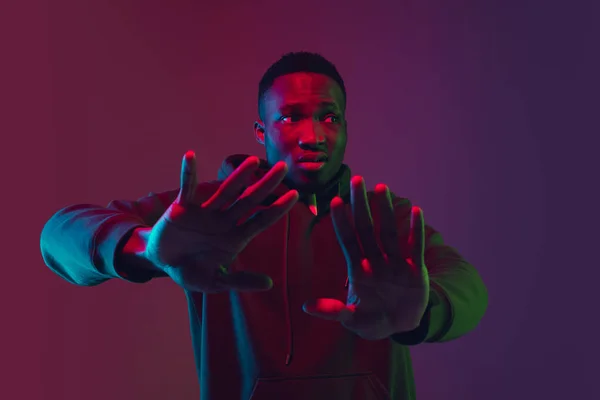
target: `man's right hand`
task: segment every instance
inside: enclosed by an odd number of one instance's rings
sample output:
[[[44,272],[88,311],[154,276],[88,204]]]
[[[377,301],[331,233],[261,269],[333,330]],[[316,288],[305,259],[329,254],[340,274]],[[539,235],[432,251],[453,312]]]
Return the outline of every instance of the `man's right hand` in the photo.
[[[180,190],[178,197],[156,223],[143,234],[146,243],[143,257],[157,268],[163,271],[182,287],[191,291],[214,292],[229,290],[268,290],[273,284],[268,276],[247,272],[229,272],[226,268],[255,236],[273,224],[290,210],[298,199],[298,193],[293,190],[288,191],[269,206],[247,218],[282,181],[287,173],[287,165],[282,162],[277,163],[257,182],[248,186],[259,165],[258,157],[249,157],[223,182],[208,200],[198,199],[196,161],[194,153],[190,151],[184,156],[182,164]]]

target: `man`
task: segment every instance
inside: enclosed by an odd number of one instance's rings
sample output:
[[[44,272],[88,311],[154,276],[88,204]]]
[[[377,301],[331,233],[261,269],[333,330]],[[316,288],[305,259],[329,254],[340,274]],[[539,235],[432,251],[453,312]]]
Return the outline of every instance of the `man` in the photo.
[[[202,399],[414,399],[415,392],[408,346],[454,339],[475,328],[487,308],[487,291],[476,270],[452,248],[444,244],[439,234],[424,223],[422,212],[406,199],[395,197],[383,183],[367,193],[362,177],[352,177],[343,160],[347,138],[345,114],[346,94],[344,83],[335,66],[318,54],[304,52],[287,54],[269,68],[259,84],[258,119],[254,125],[255,137],[266,149],[266,160],[237,154],[225,159],[217,181],[197,184],[195,157],[190,151],[183,158],[180,189],[125,202],[113,202],[107,207],[75,204],[56,213],[45,226],[41,238],[42,253],[47,266],[72,284],[93,286],[114,277],[141,283],[157,277],[169,277],[184,289],[188,299],[192,334]]]

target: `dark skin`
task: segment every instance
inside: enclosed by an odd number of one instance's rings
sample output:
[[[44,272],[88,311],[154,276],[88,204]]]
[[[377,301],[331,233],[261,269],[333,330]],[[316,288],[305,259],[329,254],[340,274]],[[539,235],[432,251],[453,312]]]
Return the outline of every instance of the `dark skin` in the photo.
[[[429,299],[429,276],[424,261],[424,222],[422,212],[418,207],[413,207],[410,238],[399,238],[390,192],[386,185],[380,184],[375,187],[375,203],[379,208],[381,230],[375,232],[363,177],[356,176],[351,179],[351,216],[346,211],[346,206],[338,196],[331,201],[331,215],[338,241],[345,254],[349,279],[348,298],[343,301],[336,299],[318,299],[307,302],[303,307],[306,312],[317,317],[338,321],[361,337],[374,340],[388,337],[393,334],[410,331],[418,327],[423,316]],[[263,99],[261,118],[255,124],[255,135],[259,143],[265,146],[267,160],[272,166],[281,161],[287,163],[288,171],[285,180],[292,187],[302,192],[315,192],[334,177],[342,166],[347,140],[344,96],[338,84],[327,76],[311,73],[295,73],[278,77]],[[300,161],[306,155],[324,154],[327,158],[324,162],[304,164]],[[408,241],[410,250],[404,255],[400,241]]]
[[[331,180],[339,170],[343,161],[346,145],[346,138],[345,99],[339,86],[335,81],[324,75],[305,73],[294,73],[277,78],[264,96],[261,108],[262,116],[254,125],[255,136],[258,142],[265,146],[267,162],[271,165],[283,160],[288,166],[286,181],[290,186],[303,192],[314,192]],[[303,165],[302,158],[313,157],[317,155],[327,158],[322,166]]]

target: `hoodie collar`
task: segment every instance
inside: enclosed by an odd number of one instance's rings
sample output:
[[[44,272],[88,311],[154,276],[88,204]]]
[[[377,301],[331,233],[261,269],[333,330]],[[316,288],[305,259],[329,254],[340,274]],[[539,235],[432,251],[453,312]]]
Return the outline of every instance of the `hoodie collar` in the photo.
[[[346,199],[350,191],[350,170],[347,165],[342,164],[341,168],[331,181],[317,192],[300,192],[300,201],[306,205],[311,211],[315,215],[321,214],[329,210],[330,201],[336,196]],[[218,173],[218,180],[224,180],[250,155],[242,154],[235,154],[228,157],[223,161]],[[265,200],[265,204],[269,204],[291,189],[282,182]],[[259,168],[255,174],[254,182],[258,181],[270,168],[266,160],[261,159]]]

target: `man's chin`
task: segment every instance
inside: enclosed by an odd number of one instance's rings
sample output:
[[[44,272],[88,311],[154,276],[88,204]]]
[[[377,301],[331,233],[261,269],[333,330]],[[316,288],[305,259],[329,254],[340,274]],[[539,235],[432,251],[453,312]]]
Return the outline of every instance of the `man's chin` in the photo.
[[[327,184],[328,178],[327,170],[324,168],[312,168],[308,169],[304,168],[295,168],[292,174],[288,175],[286,182],[289,187],[300,191],[301,192],[310,192],[312,193],[317,192]]]

